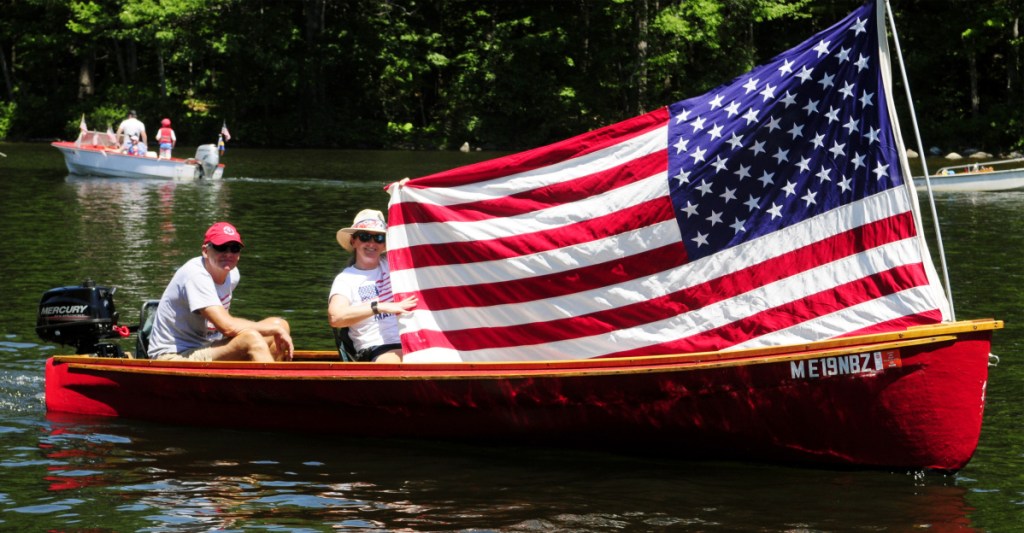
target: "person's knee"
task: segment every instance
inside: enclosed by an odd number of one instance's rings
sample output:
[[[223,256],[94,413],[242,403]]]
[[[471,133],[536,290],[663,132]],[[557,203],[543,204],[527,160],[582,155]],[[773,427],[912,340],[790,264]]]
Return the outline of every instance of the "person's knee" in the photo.
[[[236,341],[241,343],[248,349],[265,343],[264,339],[258,331],[254,329],[247,329],[240,332],[235,337]]]
[[[284,329],[286,333],[290,334],[290,324],[284,319],[280,317],[271,317],[263,320],[262,322],[271,326],[280,327]]]

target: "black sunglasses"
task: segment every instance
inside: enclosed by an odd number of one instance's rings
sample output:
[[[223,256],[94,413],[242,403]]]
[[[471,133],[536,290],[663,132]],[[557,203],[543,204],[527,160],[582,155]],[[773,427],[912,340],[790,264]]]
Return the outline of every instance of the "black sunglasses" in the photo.
[[[208,244],[215,250],[220,253],[228,252],[229,251],[232,253],[240,253],[242,249],[242,245],[236,242],[232,242],[230,243],[226,243],[222,245],[218,245],[211,243]]]
[[[363,242],[369,242],[372,240],[378,243],[384,243],[386,240],[386,234],[371,234],[363,232],[354,234],[354,237],[358,239]]]

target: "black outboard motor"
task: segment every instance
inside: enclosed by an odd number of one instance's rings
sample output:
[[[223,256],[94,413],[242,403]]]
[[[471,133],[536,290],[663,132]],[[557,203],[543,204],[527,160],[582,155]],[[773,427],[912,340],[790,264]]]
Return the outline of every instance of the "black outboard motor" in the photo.
[[[78,354],[94,354],[105,357],[127,357],[121,347],[115,344],[101,342],[101,340],[128,336],[130,328],[117,325],[119,315],[115,308],[113,296],[116,289],[96,285],[92,279],[86,279],[81,286],[70,286],[51,289],[44,294],[40,301],[37,319],[36,331],[38,336],[45,341],[74,346]]]

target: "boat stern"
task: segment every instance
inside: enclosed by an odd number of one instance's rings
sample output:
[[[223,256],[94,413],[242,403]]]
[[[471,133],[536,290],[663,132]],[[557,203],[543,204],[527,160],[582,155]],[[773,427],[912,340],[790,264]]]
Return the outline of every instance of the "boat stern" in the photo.
[[[216,145],[212,144],[205,144],[197,147],[195,158],[198,163],[198,171],[202,178],[217,180],[222,177],[224,166],[219,163],[219,152]]]

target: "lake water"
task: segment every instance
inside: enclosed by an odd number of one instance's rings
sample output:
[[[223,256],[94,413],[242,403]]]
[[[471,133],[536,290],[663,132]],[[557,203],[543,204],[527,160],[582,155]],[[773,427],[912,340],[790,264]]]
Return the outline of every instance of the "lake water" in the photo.
[[[993,350],[1001,362],[991,369],[983,431],[975,459],[957,475],[899,471],[863,471],[648,456],[641,449],[617,453],[537,448],[458,445],[425,441],[377,440],[173,427],[121,420],[53,417],[45,413],[43,367],[46,357],[72,349],[40,342],[34,331],[36,307],[44,291],[90,279],[115,288],[121,324],[135,324],[142,300],[158,297],[177,266],[198,253],[203,232],[214,220],[230,220],[241,230],[247,245],[240,264],[242,280],[232,305],[233,313],[252,318],[280,314],[290,319],[298,348],[333,349],[325,310],[328,285],[346,259],[333,236],[362,207],[386,209],[385,184],[406,176],[417,176],[496,156],[488,153],[335,151],[331,150],[262,151],[230,148],[224,157],[226,179],[220,182],[175,183],[69,178],[57,151],[46,144],[0,144],[0,263],[0,530],[23,531],[551,531],[1024,531],[1024,317],[1021,313],[1024,239],[1024,193],[957,194],[937,196],[958,319],[992,317],[1006,320],[1007,329],[996,331]]]

